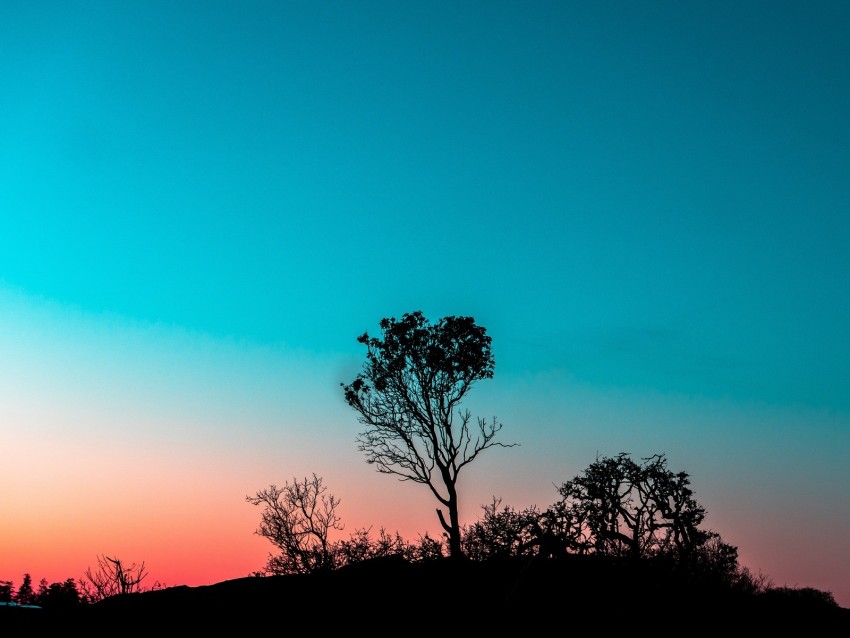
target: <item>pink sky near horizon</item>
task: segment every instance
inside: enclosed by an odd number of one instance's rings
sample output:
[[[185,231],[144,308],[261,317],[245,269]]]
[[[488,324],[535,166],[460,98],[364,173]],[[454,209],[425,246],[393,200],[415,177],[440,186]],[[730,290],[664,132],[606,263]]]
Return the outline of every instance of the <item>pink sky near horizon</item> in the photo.
[[[181,330],[50,311],[0,296],[5,324],[0,321],[0,351],[7,365],[0,370],[0,423],[4,423],[2,521],[0,528],[0,578],[19,585],[24,574],[53,583],[79,577],[104,554],[146,566],[149,584],[198,586],[246,576],[262,569],[273,546],[255,534],[262,512],[244,499],[264,487],[317,473],[340,500],[345,535],[360,527],[385,528],[413,541],[421,534],[440,535],[434,501],[425,487],[377,473],[357,450],[354,438],[360,426],[340,395],[339,381],[353,375],[358,359],[347,353],[312,353],[235,343]],[[585,387],[554,371],[529,375],[502,373],[477,387],[466,404],[475,415],[497,416],[504,425],[501,441],[521,443],[516,448],[489,450],[467,469],[461,480],[461,521],[473,522],[495,495],[512,507],[549,506],[557,500],[556,485],[573,477],[601,455],[631,452],[635,458],[666,451],[671,469],[688,471],[697,500],[709,511],[705,524],[738,548],[742,563],[778,585],[814,587],[832,592],[842,606],[850,606],[850,590],[845,577],[850,558],[842,530],[850,532],[844,511],[830,506],[841,501],[847,435],[842,414],[667,394],[636,393]]]
[[[81,578],[88,567],[96,568],[98,554],[119,558],[127,564],[144,562],[148,576],[144,584],[200,586],[249,575],[262,570],[270,552],[277,552],[270,542],[254,533],[260,523],[261,507],[245,502],[245,497],[274,482],[279,485],[296,477],[277,476],[262,482],[258,471],[254,481],[249,481],[248,471],[221,471],[218,463],[205,462],[185,465],[176,472],[163,465],[161,455],[145,460],[136,456],[136,480],[124,465],[126,458],[120,457],[112,467],[108,463],[103,472],[84,477],[77,473],[73,481],[60,485],[31,481],[36,494],[51,494],[33,507],[31,493],[19,492],[15,499],[6,499],[4,506],[23,515],[5,521],[0,533],[0,577],[19,585],[25,572],[37,583],[44,577],[49,583]],[[383,520],[397,524],[386,530],[412,541],[429,528],[434,536],[437,525],[432,506],[419,486],[399,485],[390,478],[365,476],[363,489],[380,494],[381,502],[357,499],[355,484],[340,482],[344,490],[326,484],[334,495],[344,494],[339,510],[345,530],[333,533],[333,538],[345,538],[357,528],[369,528],[377,535]],[[420,513],[412,513],[410,525],[404,525],[398,513],[420,506]],[[95,484],[106,476],[114,476],[116,481],[107,486]],[[42,453],[42,458],[55,466],[56,459]],[[396,516],[386,516],[389,508]]]
[[[411,541],[424,532],[439,536],[434,502],[423,486],[381,475],[365,464],[350,439],[302,441],[303,446],[288,452],[284,437],[269,437],[263,451],[238,449],[237,438],[220,440],[211,445],[190,445],[185,441],[170,447],[164,433],[159,442],[118,439],[108,446],[93,450],[92,441],[69,436],[56,438],[54,447],[17,434],[7,441],[19,454],[8,471],[3,506],[8,515],[0,531],[0,578],[19,584],[25,572],[37,583],[43,577],[49,582],[82,577],[86,568],[95,566],[98,554],[120,558],[127,563],[145,563],[148,574],[145,584],[200,586],[246,576],[262,569],[273,545],[255,534],[261,511],[244,500],[261,488],[315,472],[323,477],[329,491],[342,499],[339,511],[346,529],[337,536],[344,536],[360,527],[384,528]],[[843,578],[841,562],[814,565],[805,556],[787,557],[787,547],[805,543],[796,524],[784,529],[782,520],[774,520],[773,540],[764,533],[764,517],[773,517],[775,503],[743,496],[734,483],[691,474],[696,496],[708,509],[707,524],[739,548],[740,559],[755,573],[764,572],[775,585],[810,586],[831,590],[844,607],[847,592],[833,586]],[[536,504],[545,507],[558,499],[553,483],[568,479],[592,461],[558,470],[558,450],[540,462],[535,474],[528,473],[525,453],[546,443],[533,438],[517,448],[492,450],[471,467],[461,485],[464,522],[475,520],[491,496],[504,496],[504,503],[519,508]],[[838,539],[834,539],[834,552],[845,551]],[[518,429],[505,426],[505,440]],[[671,468],[679,467],[676,455],[671,456]]]

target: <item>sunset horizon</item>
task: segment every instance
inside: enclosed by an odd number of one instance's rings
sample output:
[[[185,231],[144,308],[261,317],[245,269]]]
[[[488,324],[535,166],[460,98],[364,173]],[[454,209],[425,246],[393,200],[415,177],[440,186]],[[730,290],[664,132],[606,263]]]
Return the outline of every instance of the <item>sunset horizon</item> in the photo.
[[[460,522],[470,526],[494,498],[512,508],[549,507],[559,499],[558,488],[601,457],[666,455],[671,471],[687,473],[708,528],[737,549],[740,565],[777,586],[817,588],[850,608],[850,190],[850,5],[825,1],[802,5],[757,2],[412,2],[310,3],[47,2],[0,5],[0,66],[4,115],[0,120],[0,461],[5,480],[0,505],[0,581],[80,579],[104,555],[146,567],[144,586],[211,585],[261,572],[275,547],[257,532],[262,511],[245,500],[268,486],[317,475],[340,501],[341,539],[360,529],[398,533],[407,541],[444,534],[428,487],[378,472],[357,445],[363,426],[342,391],[362,369],[367,350],[357,337],[380,334],[380,320],[420,310],[429,320],[472,316],[492,340],[493,376],[477,381],[461,404],[473,417],[502,423],[498,440],[517,446],[489,448],[464,469],[458,484]]]

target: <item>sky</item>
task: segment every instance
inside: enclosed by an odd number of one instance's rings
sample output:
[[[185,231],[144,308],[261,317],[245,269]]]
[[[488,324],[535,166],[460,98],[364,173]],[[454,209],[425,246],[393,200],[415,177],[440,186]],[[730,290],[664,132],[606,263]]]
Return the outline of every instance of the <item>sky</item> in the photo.
[[[441,533],[428,488],[377,473],[354,442],[360,426],[339,385],[353,380],[366,357],[358,335],[379,333],[379,320],[420,309],[432,322],[449,315],[472,316],[491,335],[496,374],[471,390],[464,407],[503,424],[499,440],[517,447],[489,449],[460,475],[461,522],[473,523],[495,496],[515,509],[556,503],[558,487],[602,456],[666,454],[670,470],[688,472],[707,527],[738,548],[740,563],[778,586],[815,587],[850,608],[850,80],[850,5],[843,2],[591,2],[327,2],[62,2],[13,0],[0,3],[0,497],[0,580],[80,578],[103,554],[146,566],[148,584],[202,586],[259,572],[274,546],[256,534],[262,512],[245,498],[268,486],[318,474],[337,499],[345,530],[385,528],[411,539]]]

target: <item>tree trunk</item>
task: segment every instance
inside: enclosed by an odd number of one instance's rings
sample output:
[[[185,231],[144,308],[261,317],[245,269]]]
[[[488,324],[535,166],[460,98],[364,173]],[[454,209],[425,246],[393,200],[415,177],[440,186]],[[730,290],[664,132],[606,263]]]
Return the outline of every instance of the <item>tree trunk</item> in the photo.
[[[448,502],[449,516],[449,557],[455,559],[461,559],[465,557],[461,545],[461,535],[458,508],[458,498],[454,483],[450,483],[447,487],[449,496]]]

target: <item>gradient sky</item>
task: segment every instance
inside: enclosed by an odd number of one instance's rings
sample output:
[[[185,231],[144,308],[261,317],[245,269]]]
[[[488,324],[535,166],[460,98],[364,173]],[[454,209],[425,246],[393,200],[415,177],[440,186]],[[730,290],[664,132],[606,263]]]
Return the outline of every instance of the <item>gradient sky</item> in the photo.
[[[742,564],[779,585],[817,587],[850,608],[850,37],[850,4],[843,2],[186,2],[0,2],[0,161],[0,580],[79,578],[101,553],[147,565],[149,584],[202,586],[261,570],[272,545],[255,534],[261,511],[244,500],[266,486],[317,473],[340,500],[345,529],[382,526],[410,538],[441,532],[426,488],[376,473],[356,447],[357,415],[343,403],[340,382],[353,381],[365,354],[356,337],[386,317],[420,309],[430,318],[472,314],[493,338],[495,376],[474,388],[465,407],[503,422],[502,439],[520,446],[488,451],[461,475],[461,517],[471,523],[494,495],[516,508],[554,504],[559,486],[602,455],[666,453],[671,470],[688,472],[708,526],[738,548]]]

